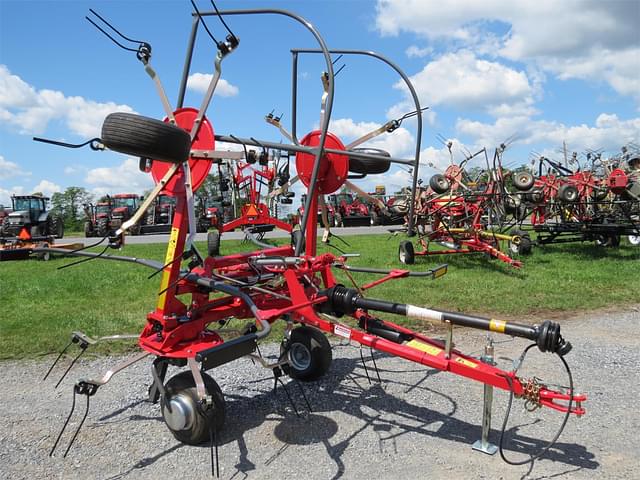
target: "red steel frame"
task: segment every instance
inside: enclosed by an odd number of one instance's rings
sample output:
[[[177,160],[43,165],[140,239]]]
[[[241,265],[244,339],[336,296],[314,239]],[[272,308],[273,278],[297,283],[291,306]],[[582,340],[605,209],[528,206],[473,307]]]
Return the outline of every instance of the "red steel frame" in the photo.
[[[319,316],[313,306],[328,301],[321,291],[338,285],[331,269],[336,265],[344,265],[345,259],[329,253],[316,256],[316,233],[318,193],[313,198],[306,231],[306,255],[294,257],[294,247],[288,246],[205,259],[203,266],[195,267],[191,272],[199,277],[244,280],[255,275],[255,269],[249,265],[253,258],[296,258],[296,262],[269,265],[265,269],[267,273],[282,279],[276,287],[270,286],[272,293],[250,293],[251,298],[258,309],[253,311],[238,296],[226,295],[212,299],[194,283],[182,277],[179,259],[184,249],[187,232],[187,204],[183,190],[177,194],[177,204],[156,309],[147,315],[147,323],[139,339],[140,347],[155,355],[171,358],[194,358],[201,351],[221,345],[224,341],[218,334],[205,328],[210,324],[226,318],[255,318],[258,324],[265,321],[271,324],[287,313],[295,322],[312,326],[326,332],[342,336],[366,346],[433,368],[450,372],[506,390],[511,390],[517,396],[523,395],[525,382],[514,374],[484,363],[455,349],[448,351],[443,343],[391,322],[382,321],[383,325],[410,336],[413,340],[404,344],[399,344],[363,330]],[[571,396],[542,386],[537,403],[566,413],[567,405],[556,401],[568,402]],[[409,271],[395,270],[383,278],[364,286],[368,289],[386,281],[407,276]],[[581,403],[587,397],[573,394],[572,413],[579,415],[584,413]],[[362,324],[372,320],[381,321],[359,308],[352,316]],[[332,157],[338,164],[345,160],[338,155],[324,155],[323,160],[333,169]],[[493,320],[493,331],[503,332],[506,322]],[[178,297],[190,294],[190,301],[186,304]]]

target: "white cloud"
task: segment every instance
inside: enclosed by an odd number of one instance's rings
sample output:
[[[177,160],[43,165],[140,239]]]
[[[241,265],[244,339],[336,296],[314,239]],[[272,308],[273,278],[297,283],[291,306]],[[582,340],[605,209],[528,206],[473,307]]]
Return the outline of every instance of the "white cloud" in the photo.
[[[415,45],[411,45],[405,51],[406,55],[410,58],[420,58],[425,57],[429,55],[433,52],[433,47],[419,47]]]
[[[11,195],[21,195],[25,194],[25,188],[22,186],[14,186],[7,189],[0,187],[0,204],[6,207],[11,208],[12,203],[11,202]]]
[[[12,177],[23,176],[30,176],[31,172],[25,171],[21,168],[15,163],[4,159],[4,157],[0,154],[0,180],[4,180]]]
[[[62,188],[58,185],[48,180],[42,179],[38,184],[33,187],[32,192],[39,192],[43,193],[46,197],[51,197],[54,193],[62,191]]]
[[[456,128],[459,133],[473,138],[477,143],[485,145],[496,145],[508,138],[515,135],[519,143],[527,144],[546,143],[557,147],[565,140],[571,149],[581,151],[585,149],[603,149],[613,151],[630,142],[638,142],[640,138],[640,118],[622,120],[615,114],[602,113],[596,118],[593,126],[584,124],[571,126],[565,125],[559,122],[543,120],[534,120],[526,116],[503,118],[497,119],[493,124],[463,119],[457,121]]]
[[[530,1],[522,0],[444,0],[437,2],[414,0],[378,0],[376,26],[381,35],[397,35],[403,32],[410,32],[433,41],[443,41],[470,48],[479,53],[495,55],[512,60],[534,63],[562,78],[576,78],[606,82],[619,93],[640,99],[637,73],[640,69],[640,53],[637,29],[640,22],[640,9],[635,1],[566,0],[561,2],[549,0]],[[490,23],[504,27],[505,34],[499,37],[487,27]]]
[[[415,137],[406,129],[401,127],[390,133],[384,133],[362,144],[361,147],[366,147],[377,148],[385,150],[395,157],[400,158],[410,155],[415,152]],[[345,145],[358,138],[380,127],[382,124],[371,122],[356,122],[352,119],[348,118],[331,120],[329,130],[340,138]]]
[[[139,159],[128,158],[120,164],[114,167],[102,167],[89,170],[85,178],[85,182],[91,186],[94,194],[101,195],[107,193],[119,193],[123,192],[132,193],[141,193],[145,190],[153,187],[154,183],[150,174],[139,171]]]
[[[47,89],[37,90],[17,76],[12,74],[5,65],[0,65],[0,118],[23,134],[42,134],[51,121],[61,121],[74,133],[84,138],[99,136],[103,120],[108,114],[116,111],[127,112],[135,112],[128,105],[119,105],[113,102],[101,103],[85,99],[79,96],[67,97],[61,92]]]
[[[448,53],[429,63],[418,73],[410,77],[422,105],[435,106],[443,104],[463,109],[472,108],[476,109],[515,108],[526,108],[533,103],[534,90],[525,72],[515,70],[499,63],[480,59],[467,49],[453,53]],[[405,90],[404,83],[396,83],[395,88]]]
[[[188,89],[201,93],[206,93],[213,76],[212,74],[194,73],[188,77],[187,86]],[[239,95],[239,88],[233,85],[226,80],[222,78],[218,81],[214,95],[218,95],[222,97],[231,97]]]

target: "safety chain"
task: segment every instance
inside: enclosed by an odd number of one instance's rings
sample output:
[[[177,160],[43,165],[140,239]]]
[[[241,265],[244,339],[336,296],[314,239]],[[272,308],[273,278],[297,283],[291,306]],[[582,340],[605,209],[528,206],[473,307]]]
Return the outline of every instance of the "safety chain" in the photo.
[[[529,411],[533,411],[541,407],[540,396],[540,391],[543,386],[544,385],[540,384],[536,378],[532,378],[527,380],[523,387],[523,392],[521,396],[525,399],[525,408]]]

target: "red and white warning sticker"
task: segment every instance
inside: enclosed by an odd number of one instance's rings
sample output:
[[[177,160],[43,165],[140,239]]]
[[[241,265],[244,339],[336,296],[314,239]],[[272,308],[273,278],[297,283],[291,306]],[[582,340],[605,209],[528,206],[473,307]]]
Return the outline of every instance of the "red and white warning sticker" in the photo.
[[[342,325],[336,324],[334,326],[334,334],[338,336],[340,336],[344,338],[350,339],[351,335],[351,329]]]

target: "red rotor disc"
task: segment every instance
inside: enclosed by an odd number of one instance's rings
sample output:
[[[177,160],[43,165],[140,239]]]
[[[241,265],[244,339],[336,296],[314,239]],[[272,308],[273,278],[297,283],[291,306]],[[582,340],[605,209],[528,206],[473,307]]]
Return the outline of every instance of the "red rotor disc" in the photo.
[[[197,150],[215,150],[215,141],[214,132],[211,124],[205,116],[202,120],[200,129],[192,143],[191,148]],[[194,192],[200,187],[205,180],[210,170],[212,164],[211,160],[190,157],[189,162],[191,170],[192,184],[192,188]],[[198,113],[198,109],[188,107],[178,109],[173,113],[176,121],[176,125],[190,132]],[[166,193],[174,196],[185,192],[184,185],[182,181],[183,173],[180,169],[166,185],[163,191]],[[170,163],[159,161],[153,161],[151,165],[151,173],[155,183],[157,184],[171,167]],[[168,117],[163,120],[168,123]]]
[[[330,194],[336,191],[345,183],[348,174],[349,162],[348,156],[334,153],[326,153],[321,159],[321,165],[319,170],[316,184],[318,193],[325,194]],[[315,159],[315,155],[306,153],[296,153],[296,164],[297,174],[305,186],[309,187]],[[301,140],[300,144],[304,146],[315,147],[319,145],[320,141],[321,132],[317,130],[309,133]],[[346,150],[343,144],[338,137],[328,131],[325,142],[325,148],[340,150]]]

